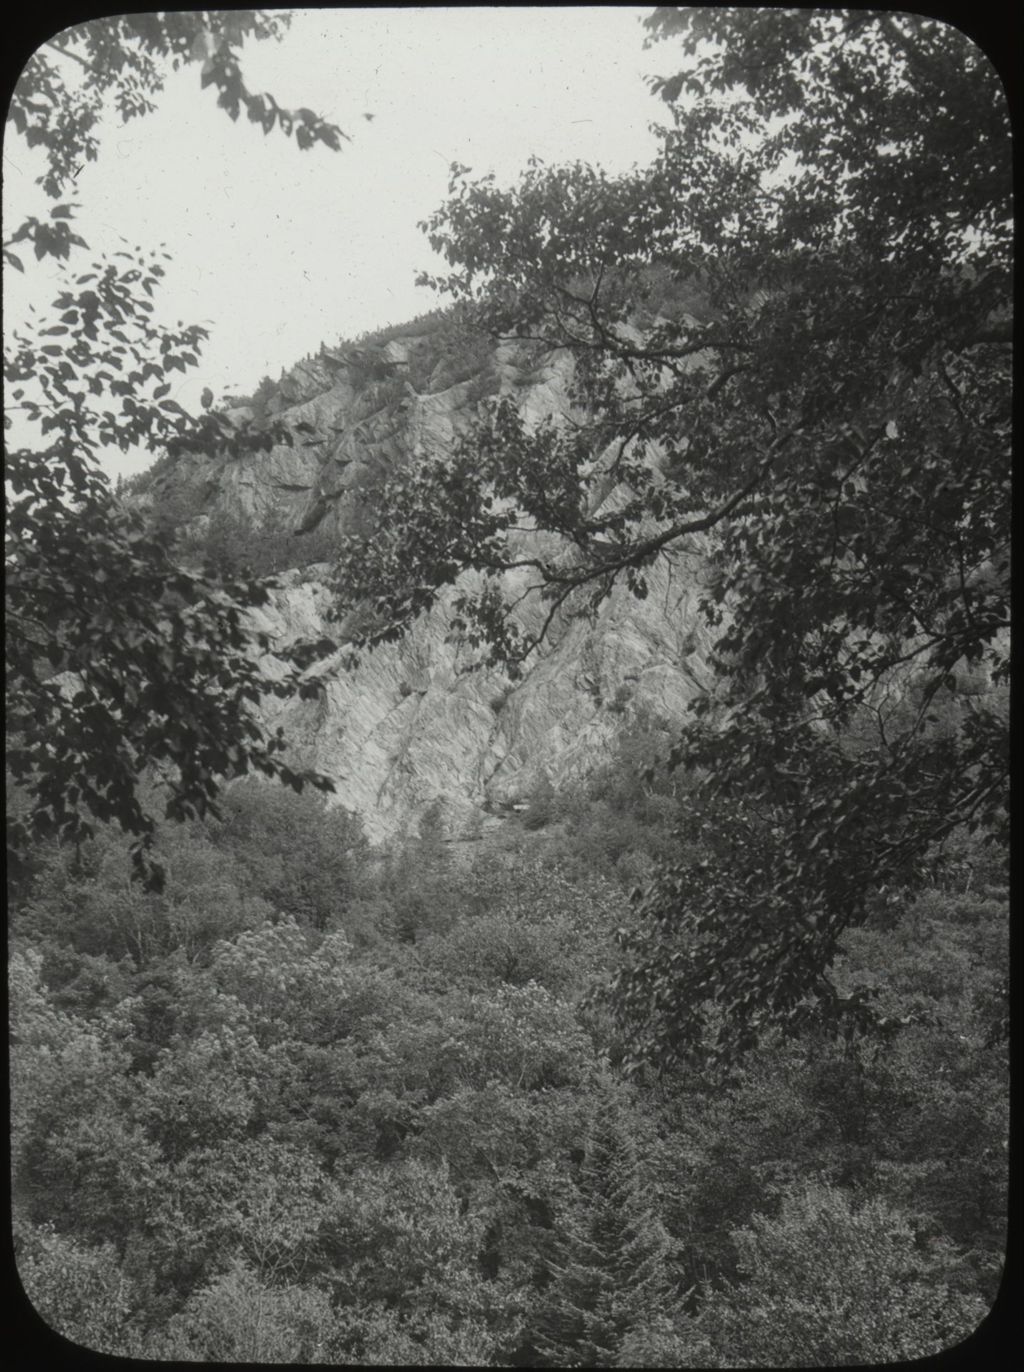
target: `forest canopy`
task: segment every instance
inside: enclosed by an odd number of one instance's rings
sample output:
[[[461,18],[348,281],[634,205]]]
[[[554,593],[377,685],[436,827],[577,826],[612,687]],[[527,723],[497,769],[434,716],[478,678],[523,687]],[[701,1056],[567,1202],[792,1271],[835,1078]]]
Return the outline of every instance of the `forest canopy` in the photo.
[[[661,775],[652,788],[642,777],[657,731],[626,740],[591,786],[553,797],[543,831],[509,825],[494,842],[458,855],[429,822],[411,839],[371,849],[353,815],[251,778],[227,791],[221,821],[161,822],[155,842],[168,879],[160,894],[131,881],[127,841],[115,825],[101,826],[81,857],[51,841],[36,845],[33,885],[14,910],[11,947],[13,1191],[17,1269],[32,1303],[51,1327],[94,1350],[155,1360],[505,1366],[824,1366],[928,1356],[971,1334],[995,1299],[1003,1259],[1006,1214],[1007,1046],[999,1035],[1008,911],[998,861],[968,846],[936,886],[891,905],[844,938],[834,972],[843,984],[874,983],[891,1028],[885,1035],[832,1040],[809,1023],[793,1036],[768,1035],[725,1079],[691,1069],[622,1080],[632,1034],[584,1003],[589,986],[620,963],[612,931],[634,922],[626,891],[644,864],[682,846],[674,827],[689,801]]]

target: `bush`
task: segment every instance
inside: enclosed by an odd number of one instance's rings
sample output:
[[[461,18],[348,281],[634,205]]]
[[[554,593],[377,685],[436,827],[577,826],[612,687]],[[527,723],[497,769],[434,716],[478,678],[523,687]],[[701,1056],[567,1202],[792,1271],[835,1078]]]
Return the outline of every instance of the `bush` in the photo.
[[[609,711],[619,714],[624,714],[629,701],[633,698],[634,692],[633,688],[623,682],[617,689],[611,701],[608,706]]]
[[[557,818],[557,797],[554,787],[546,774],[541,774],[529,795],[526,809],[522,815],[522,826],[530,831],[542,828]]]

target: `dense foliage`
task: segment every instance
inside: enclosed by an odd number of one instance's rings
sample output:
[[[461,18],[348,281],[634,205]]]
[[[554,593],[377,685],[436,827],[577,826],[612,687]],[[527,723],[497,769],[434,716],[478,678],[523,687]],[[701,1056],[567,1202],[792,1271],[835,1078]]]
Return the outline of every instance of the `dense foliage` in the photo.
[[[475,383],[496,334],[537,355],[572,354],[576,405],[566,424],[525,425],[512,403],[495,403],[452,461],[369,475],[340,569],[349,597],[374,609],[366,639],[394,638],[468,565],[485,574],[481,594],[464,594],[457,629],[514,670],[535,645],[507,614],[501,573],[525,562],[551,615],[599,602],[620,577],[641,597],[650,561],[705,533],[719,681],[681,741],[655,719],[635,723],[598,775],[569,793],[539,781],[521,814],[454,845],[431,810],[415,834],[372,847],[356,817],[305,791],[250,712],[267,688],[245,621],[292,536],[228,519],[130,515],[97,471],[106,443],[227,454],[284,442],[279,391],[262,383],[246,425],[210,407],[197,421],[166,401],[167,376],[194,363],[202,330],[159,327],[148,304],[161,270],[148,254],[68,278],[38,336],[16,336],[6,363],[40,441],[10,455],[9,648],[15,855],[10,952],[13,1242],[20,1281],[41,1317],[69,1339],[105,1353],[168,1361],[497,1366],[821,1366],[912,1359],[950,1347],[976,1330],[1000,1288],[1007,1216],[1007,890],[1001,833],[1006,659],[1007,256],[1005,110],[991,71],[953,29],[883,12],[656,10],[651,36],[681,39],[692,67],[655,83],[671,113],[655,165],[624,177],[534,164],[512,191],[458,172],[429,233],[451,262],[454,309],[429,321],[446,354],[412,350],[405,378],[381,352],[388,330],[345,351],[370,404],[395,406],[410,376],[421,391]],[[58,201],[76,148],[88,158],[104,91],[132,118],[160,87],[160,56],[199,62],[228,113],[335,147],[338,132],[246,90],[235,52],[243,36],[273,37],[280,20],[229,12],[127,16],[65,36],[30,69],[15,127],[48,153],[46,193]],[[61,204],[15,233],[42,259],[82,247]]]
[[[216,86],[219,104],[235,120],[241,108],[268,133],[277,127],[305,149],[319,143],[338,150],[342,133],[305,109],[293,112],[246,88],[240,63],[243,40],[277,38],[287,20],[250,11],[120,15],[66,30],[31,56],[8,108],[8,128],[44,155],[38,183],[54,205],[46,222],[30,215],[3,242],[5,269],[24,271],[20,244],[63,265],[64,278],[51,305],[5,339],[4,372],[11,404],[4,427],[19,413],[18,446],[5,445],[8,517],[6,630],[9,770],[22,789],[8,826],[8,853],[20,863],[31,837],[54,833],[80,843],[99,820],[117,819],[136,839],[136,869],[157,886],[163,873],[151,854],[155,820],[140,803],[139,778],[154,766],[171,782],[165,805],[171,817],[205,813],[224,778],[253,768],[304,784],[281,760],[281,739],[266,739],[254,709],[265,695],[298,689],[298,672],[272,683],[256,664],[267,643],[252,633],[245,612],[267,600],[267,588],[229,568],[229,578],[184,570],[168,537],[121,506],[100,466],[104,449],[143,446],[153,451],[249,451],[292,436],[232,422],[210,406],[196,419],[168,396],[175,372],[196,366],[205,328],[162,325],[154,302],[167,254],[135,247],[76,270],[71,261],[88,244],[73,230],[77,206],[69,199],[79,167],[99,156],[103,112],[111,103],[124,122],[152,111],[168,64],[201,63],[201,84]]]
[[[869,1016],[865,996],[840,1001],[828,975],[840,936],[888,892],[920,884],[944,839],[966,822],[1002,841],[1006,834],[1010,443],[1010,146],[1007,102],[994,68],[959,31],[936,21],[884,11],[661,9],[647,21],[652,41],[682,42],[685,71],[654,82],[670,116],[654,163],[624,175],[534,161],[510,190],[456,165],[447,202],[423,227],[453,269],[432,282],[494,335],[570,354],[575,370],[573,413],[532,425],[504,396],[457,451],[383,487],[376,527],[347,546],[338,583],[377,606],[367,640],[395,639],[468,567],[482,574],[457,600],[453,629],[514,672],[562,612],[597,606],[619,580],[643,598],[650,563],[679,549],[706,549],[711,581],[702,609],[714,631],[718,689],[703,697],[671,756],[697,773],[708,835],[698,862],[667,867],[646,898],[647,919],[614,988],[618,1012],[634,1029],[641,1058],[734,1057],[769,1025],[815,1013],[837,1027]],[[545,611],[524,623],[510,612],[526,568]]]
[[[586,990],[621,958],[612,931],[632,919],[626,894],[635,864],[669,836],[685,798],[645,793],[641,767],[655,736],[628,742],[592,789],[558,797],[543,830],[508,821],[501,832],[455,852],[428,819],[419,836],[372,850],[352,817],[268,782],[242,781],[226,791],[223,821],[162,822],[155,841],[168,878],[160,894],[131,883],[127,839],[106,825],[76,852],[51,840],[35,849],[33,882],[16,905],[11,952],[14,1209],[18,1272],[32,1302],[54,1328],[93,1349],[176,1360],[551,1366],[824,1365],[923,1355],[966,1338],[984,1316],[1000,1280],[1006,1204],[1006,1045],[991,1034],[1001,1010],[1007,904],[997,868],[971,844],[945,887],[893,905],[843,943],[836,975],[875,983],[894,1030],[883,1038],[835,1043],[810,1024],[796,1037],[770,1036],[726,1079],[690,1071],[624,1082],[618,1069],[628,1045],[612,1019],[586,1005]],[[598,826],[621,854],[603,876],[590,869]]]

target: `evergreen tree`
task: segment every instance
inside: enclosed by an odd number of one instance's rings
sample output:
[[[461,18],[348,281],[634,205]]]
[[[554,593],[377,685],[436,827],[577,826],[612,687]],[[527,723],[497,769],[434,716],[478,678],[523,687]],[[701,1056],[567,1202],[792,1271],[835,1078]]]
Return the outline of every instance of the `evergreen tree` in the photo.
[[[624,1121],[613,1114],[597,1121],[578,1177],[576,1193],[561,1222],[554,1259],[548,1264],[551,1277],[538,1314],[534,1344],[545,1366],[614,1366],[621,1342],[631,1331],[665,1309],[671,1299],[666,1270],[669,1237],[647,1200],[635,1143]]]

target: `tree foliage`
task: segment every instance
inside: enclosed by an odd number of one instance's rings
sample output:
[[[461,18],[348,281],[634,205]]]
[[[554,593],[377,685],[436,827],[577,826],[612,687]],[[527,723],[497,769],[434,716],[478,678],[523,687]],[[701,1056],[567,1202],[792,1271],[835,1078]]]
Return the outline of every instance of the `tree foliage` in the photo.
[[[751,1225],[733,1233],[745,1278],[740,1302],[730,1290],[710,1298],[696,1326],[714,1351],[700,1360],[704,1366],[769,1365],[814,1366],[899,1362],[949,1350],[973,1332],[987,1312],[982,1300],[953,1291],[942,1282],[942,1252],[918,1250],[909,1217],[876,1200],[858,1206],[833,1189],[810,1184],[786,1194],[779,1216],[754,1215]]]
[[[705,549],[710,576],[701,611],[715,630],[718,679],[671,754],[700,778],[695,807],[715,815],[716,836],[663,872],[642,907],[647,919],[614,992],[642,1056],[733,1055],[767,1024],[816,1012],[838,1028],[871,1018],[863,999],[840,1005],[827,976],[841,930],[862,919],[880,892],[917,883],[933,846],[964,823],[1005,835],[1009,560],[1010,167],[1007,101],[992,66],[960,32],[933,20],[884,12],[661,9],[647,20],[651,41],[682,42],[685,70],[653,82],[669,117],[653,164],[616,177],[580,164],[552,168],[535,159],[512,189],[454,166],[448,201],[423,227],[453,270],[430,280],[494,335],[569,353],[574,363],[572,412],[534,425],[504,396],[456,452],[385,486],[379,530],[348,547],[340,581],[377,605],[371,640],[395,637],[465,570],[452,629],[513,670],[542,642],[557,614],[597,606],[620,580],[643,598],[647,567],[679,548]],[[526,622],[509,612],[526,576],[544,611]]]
[[[276,127],[305,149],[319,142],[336,151],[346,134],[308,110],[283,109],[269,93],[253,94],[244,82],[241,49],[246,40],[280,40],[291,19],[285,12],[272,15],[250,10],[143,13],[118,15],[63,30],[31,56],[23,71],[7,117],[29,146],[44,148],[48,166],[40,182],[48,197],[59,200],[86,161],[98,160],[104,108],[112,103],[124,123],[153,111],[168,70],[201,63],[201,85],[216,87],[218,104],[235,120],[242,109],[269,134]],[[31,221],[34,228],[19,238],[32,240],[39,258],[49,253],[67,257],[71,230]],[[61,239],[67,244],[61,252],[54,245]]]
[[[811,1022],[791,1039],[768,1035],[725,1080],[695,1070],[624,1085],[615,1068],[628,1039],[579,1004],[595,968],[612,962],[622,897],[606,883],[565,877],[571,833],[553,854],[547,841],[495,840],[435,872],[433,891],[447,928],[409,941],[387,906],[401,895],[384,861],[367,865],[362,922],[375,914],[378,934],[361,948],[347,939],[351,909],[332,914],[326,930],[301,877],[323,866],[346,880],[334,850],[356,842],[336,811],[297,842],[315,799],[245,782],[228,790],[229,821],[160,822],[157,843],[168,877],[161,895],[130,883],[129,840],[112,823],[84,844],[81,862],[50,840],[35,857],[30,895],[14,908],[11,952],[13,1195],[17,1268],[33,1305],[63,1335],[102,1351],[168,1360],[220,1359],[476,1365],[795,1365],[929,1352],[967,1333],[996,1294],[1005,1239],[1007,1103],[1005,1045],[988,1041],[1005,955],[1006,911],[1001,874],[977,841],[964,846],[974,870],[946,868],[944,884],[848,933],[834,973],[840,986],[870,979],[894,1028],[891,1037],[832,1042]]]
[[[559,1224],[555,1255],[550,1264],[551,1280],[538,1313],[534,1340],[541,1355],[550,1366],[613,1367],[624,1340],[634,1329],[644,1326],[672,1302],[667,1273],[668,1236],[647,1202],[636,1150],[621,1119],[612,1111],[608,1118],[598,1121],[586,1146],[577,1193]]]
[[[197,366],[204,328],[161,324],[154,301],[167,253],[124,250],[74,273],[70,256],[88,245],[74,230],[76,204],[63,201],[83,163],[98,158],[104,109],[111,102],[124,122],[153,110],[168,66],[201,63],[201,84],[216,86],[219,105],[234,119],[242,108],[269,133],[276,126],[305,149],[318,142],[338,150],[342,133],[307,110],[290,111],[245,87],[240,52],[244,39],[279,38],[287,21],[251,11],[122,15],[64,31],[29,58],[8,111],[9,126],[45,158],[38,184],[54,204],[47,221],[28,216],[4,243],[5,266],[24,271],[19,244],[31,245],[35,257],[67,263],[61,290],[29,328],[15,329],[5,352],[5,377],[19,422],[19,446],[8,452],[7,669],[11,774],[25,797],[8,827],[9,845],[16,863],[32,836],[54,834],[78,846],[98,820],[116,819],[137,839],[136,868],[156,887],[163,871],[150,855],[154,825],[140,798],[139,778],[155,766],[169,784],[168,815],[201,815],[212,805],[222,779],[254,768],[300,788],[306,780],[330,790],[328,779],[294,773],[282,760],[282,737],[266,738],[254,711],[264,696],[300,689],[301,648],[290,673],[272,682],[258,664],[270,641],[252,632],[246,611],[267,601],[268,587],[248,579],[195,575],[177,564],[169,533],[149,528],[117,499],[99,465],[105,449],[246,451],[275,441],[257,426],[239,426],[210,408],[196,420],[169,396],[174,372]]]

